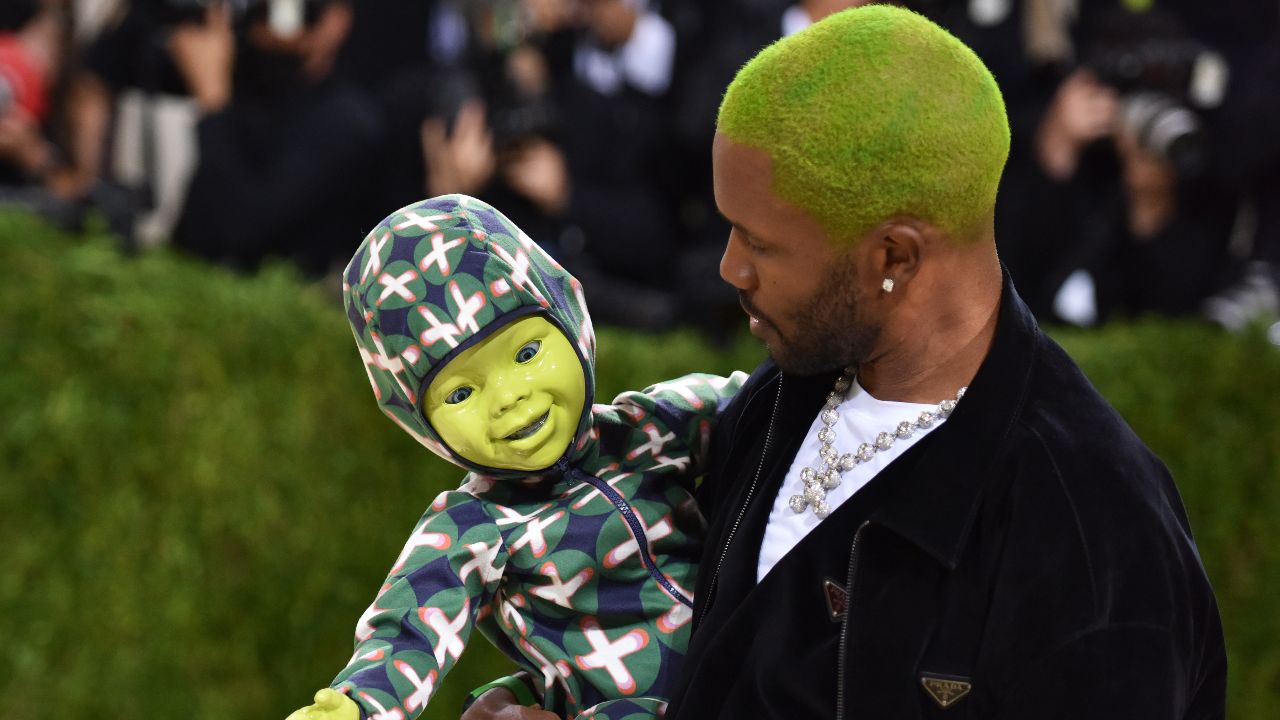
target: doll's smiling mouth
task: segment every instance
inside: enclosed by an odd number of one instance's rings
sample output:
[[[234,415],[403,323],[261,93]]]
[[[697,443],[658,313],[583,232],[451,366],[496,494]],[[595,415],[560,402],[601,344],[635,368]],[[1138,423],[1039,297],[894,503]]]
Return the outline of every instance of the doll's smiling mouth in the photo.
[[[510,434],[505,437],[506,440],[520,440],[530,437],[543,428],[547,421],[549,416],[549,411],[542,415],[531,424]]]

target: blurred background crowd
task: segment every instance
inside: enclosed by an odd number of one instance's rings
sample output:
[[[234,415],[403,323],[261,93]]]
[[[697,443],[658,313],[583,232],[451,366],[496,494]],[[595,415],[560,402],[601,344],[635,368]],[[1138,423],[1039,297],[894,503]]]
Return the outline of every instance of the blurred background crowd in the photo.
[[[710,148],[719,98],[736,69],[766,43],[863,0],[0,0],[0,202],[28,207],[70,228],[101,217],[131,251],[168,243],[212,262],[251,271],[265,258],[284,257],[313,277],[333,277],[367,230],[390,211],[428,195],[462,191],[493,202],[583,279],[597,320],[652,330],[693,323],[715,334],[740,321],[736,295],[716,278],[726,230],[711,197]],[[1277,319],[1280,299],[1280,0],[910,0],[900,3],[932,17],[975,49],[1002,84],[1014,140],[997,212],[997,241],[1020,291],[1041,319],[1092,326],[1114,316],[1151,312],[1201,316],[1232,330]]]

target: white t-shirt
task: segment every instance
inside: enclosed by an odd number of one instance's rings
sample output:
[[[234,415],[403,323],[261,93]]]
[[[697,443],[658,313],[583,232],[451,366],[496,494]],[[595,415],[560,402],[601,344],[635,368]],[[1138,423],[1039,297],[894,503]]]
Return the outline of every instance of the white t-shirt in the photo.
[[[817,436],[823,424],[819,413],[814,420],[784,480],[771,510],[759,555],[757,581],[761,580],[777,562],[821,522],[809,507],[799,515],[789,507],[789,498],[802,493],[804,485],[799,476],[804,467],[818,467],[820,443]],[[874,398],[855,381],[846,400],[836,408],[840,418],[833,427],[836,434],[834,447],[840,454],[855,453],[862,443],[872,443],[880,432],[894,432],[901,421],[916,421],[923,411],[937,412],[937,405],[884,401]],[[832,513],[845,501],[870,481],[878,472],[929,432],[943,423],[945,419],[938,417],[929,429],[917,429],[909,439],[897,438],[890,449],[878,451],[869,462],[861,463],[843,473],[841,485],[827,492],[826,498]]]
[[[782,37],[787,37],[803,30],[810,26],[813,22],[807,11],[800,5],[794,5],[787,8],[782,17]]]

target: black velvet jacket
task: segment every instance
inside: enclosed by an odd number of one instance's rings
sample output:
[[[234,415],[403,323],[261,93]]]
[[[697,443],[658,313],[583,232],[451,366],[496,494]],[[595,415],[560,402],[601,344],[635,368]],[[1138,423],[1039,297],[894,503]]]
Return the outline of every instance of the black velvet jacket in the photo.
[[[1171,475],[1054,342],[1043,335],[1006,277],[994,345],[950,420],[900,456],[799,544],[757,585],[754,574],[768,509],[835,376],[802,379],[781,373],[770,361],[758,368],[720,423],[712,448],[713,465],[699,500],[711,523],[698,580],[693,643],[667,717],[997,718],[1223,718],[1227,659],[1217,607]]]

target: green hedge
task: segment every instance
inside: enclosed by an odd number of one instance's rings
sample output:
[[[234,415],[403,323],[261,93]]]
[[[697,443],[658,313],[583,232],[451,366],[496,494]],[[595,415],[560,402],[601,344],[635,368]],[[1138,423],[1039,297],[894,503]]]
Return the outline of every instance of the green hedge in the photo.
[[[244,279],[163,253],[125,259],[104,238],[68,238],[22,215],[6,214],[0,225],[0,380],[0,716],[10,720],[95,716],[145,718],[282,718],[331,678],[349,656],[351,631],[426,502],[460,474],[424,451],[377,412],[336,297],[276,267]],[[1233,718],[1271,718],[1280,702],[1280,475],[1280,356],[1259,337],[1230,338],[1198,325],[1148,321],[1090,333],[1060,332],[1057,336],[1177,476],[1221,603],[1231,654]],[[761,354],[749,337],[716,349],[687,332],[647,337],[604,328],[600,333],[601,397],[694,369],[720,372],[753,366]],[[446,683],[430,717],[452,717],[465,690],[506,668],[505,662],[480,640]]]

